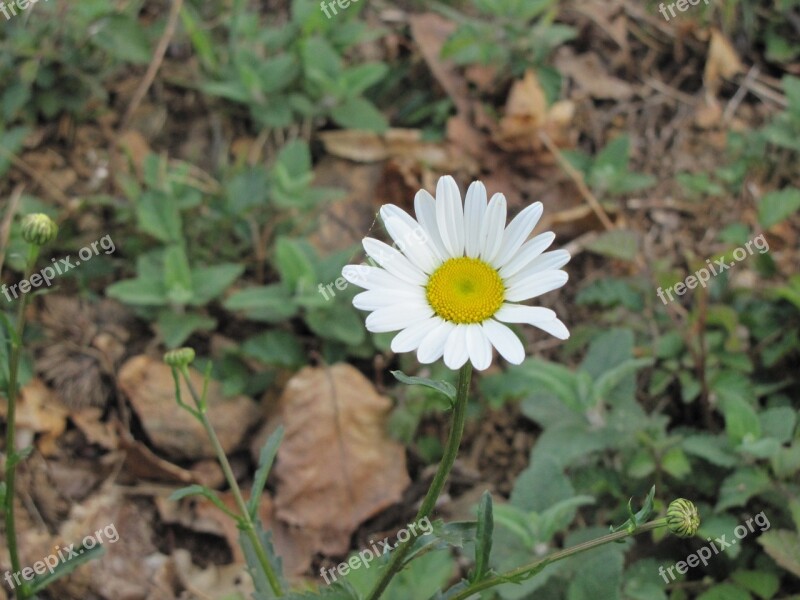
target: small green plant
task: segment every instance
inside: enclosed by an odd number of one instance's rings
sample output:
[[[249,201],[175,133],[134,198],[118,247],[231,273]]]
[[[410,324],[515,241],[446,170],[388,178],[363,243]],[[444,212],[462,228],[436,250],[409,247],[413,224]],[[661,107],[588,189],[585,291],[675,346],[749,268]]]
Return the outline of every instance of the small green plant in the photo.
[[[445,45],[442,51],[444,57],[451,59],[460,65],[478,64],[494,66],[497,70],[497,78],[502,81],[518,78],[528,69],[534,69],[550,100],[556,98],[560,83],[560,74],[546,64],[554,49],[575,37],[576,32],[572,27],[555,22],[558,11],[558,0],[471,0],[471,5],[479,16],[471,16],[442,5],[437,8],[458,24],[458,28]]]
[[[227,33],[227,44],[216,42],[203,28],[197,11],[186,5],[182,12],[182,20],[209,80],[199,83],[201,91],[247,106],[257,129],[286,127],[301,124],[308,128],[330,120],[343,127],[383,131],[387,126],[386,119],[364,95],[366,90],[380,81],[388,71],[387,65],[379,62],[367,62],[353,66],[346,66],[343,57],[348,50],[374,35],[356,18],[365,3],[355,4],[333,19],[326,18],[315,0],[292,0],[289,22],[262,24],[260,14],[247,11],[246,2],[236,1]]]

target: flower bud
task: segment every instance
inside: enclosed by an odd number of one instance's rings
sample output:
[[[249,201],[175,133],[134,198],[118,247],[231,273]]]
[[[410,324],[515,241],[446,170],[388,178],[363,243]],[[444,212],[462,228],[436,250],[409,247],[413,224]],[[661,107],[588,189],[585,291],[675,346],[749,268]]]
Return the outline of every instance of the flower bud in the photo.
[[[671,502],[668,508],[666,517],[669,530],[677,536],[687,538],[695,535],[700,525],[700,518],[696,506],[690,501],[683,498],[679,498]]]
[[[27,242],[38,246],[42,246],[54,240],[58,233],[58,226],[50,217],[42,213],[35,213],[25,216],[22,222],[22,237]]]
[[[163,359],[165,363],[171,367],[178,368],[182,368],[187,366],[192,363],[195,357],[195,351],[189,347],[182,347],[165,353]]]

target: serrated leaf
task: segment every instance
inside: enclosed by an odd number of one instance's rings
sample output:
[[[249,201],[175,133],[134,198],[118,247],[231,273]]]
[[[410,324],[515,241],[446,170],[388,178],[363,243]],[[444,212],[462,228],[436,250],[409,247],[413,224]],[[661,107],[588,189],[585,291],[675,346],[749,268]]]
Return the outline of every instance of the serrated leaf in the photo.
[[[475,582],[480,581],[486,576],[489,569],[490,553],[491,555],[493,530],[494,526],[491,494],[486,490],[482,496],[478,509],[478,513],[475,546],[475,566],[470,581]]]
[[[415,376],[409,376],[398,370],[395,370],[390,373],[399,381],[407,385],[419,385],[433,389],[445,395],[452,403],[455,401],[456,391],[455,387],[448,382],[432,380],[427,378]]]
[[[77,549],[77,556],[73,557],[66,561],[59,562],[52,572],[35,578],[31,583],[30,591],[34,594],[41,592],[57,580],[69,574],[82,565],[90,561],[100,557],[107,551],[103,544],[98,544],[90,548],[82,546]]]
[[[256,519],[257,511],[260,499],[262,494],[270,471],[284,433],[284,426],[279,426],[268,438],[261,450],[257,470],[255,474],[251,492],[251,496],[248,502],[248,509],[252,519]]]

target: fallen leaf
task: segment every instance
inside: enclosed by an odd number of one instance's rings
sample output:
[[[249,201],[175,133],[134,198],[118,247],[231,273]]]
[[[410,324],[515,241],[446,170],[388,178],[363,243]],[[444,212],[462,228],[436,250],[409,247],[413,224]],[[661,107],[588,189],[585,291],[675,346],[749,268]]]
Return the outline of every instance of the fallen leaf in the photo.
[[[176,402],[174,382],[170,368],[160,361],[144,355],[130,358],[121,368],[118,377],[118,385],[128,398],[153,446],[170,457],[177,459],[198,459],[215,457],[214,449],[202,425]],[[250,428],[260,420],[259,407],[249,398],[242,395],[224,399],[220,383],[212,380],[208,387],[208,416],[215,430],[224,451],[229,453],[237,448]],[[190,370],[190,379],[198,394],[203,387],[203,375],[194,370]],[[181,379],[181,397],[190,407],[193,403],[186,382]]]
[[[709,49],[704,72],[704,82],[710,93],[716,96],[723,79],[731,77],[742,70],[743,66],[736,51],[730,41],[718,29],[712,29]]]
[[[574,80],[578,88],[593,98],[622,100],[631,98],[634,93],[633,87],[624,80],[609,75],[605,66],[601,61],[597,54],[592,52],[576,55],[567,47],[563,47],[556,57],[555,64],[557,69],[563,74]]]
[[[548,108],[545,94],[533,70],[527,70],[523,78],[513,84],[507,100],[503,118],[499,121],[499,128],[494,135],[495,142],[505,151],[525,151],[538,153],[542,151],[543,145],[539,138],[540,132],[545,132],[559,148],[570,145],[575,134],[571,128],[574,112],[574,104],[569,101],[560,101]],[[553,162],[553,158],[546,154],[548,164]]]
[[[391,403],[389,399],[378,394],[370,382],[355,368],[345,363],[329,367],[305,367],[290,380],[281,398],[285,436],[279,450],[275,472],[278,482],[275,498],[276,516],[289,524],[318,533],[316,550],[331,555],[343,554],[347,551],[351,535],[358,525],[398,501],[409,483],[403,446],[389,438],[386,431],[386,422]]]
[[[433,75],[454,103],[458,112],[462,114],[469,114],[468,86],[452,62],[441,58],[442,49],[446,41],[456,29],[456,25],[434,12],[409,16],[411,34]]]
[[[37,442],[37,447],[44,456],[52,456],[57,453],[56,440],[65,430],[68,411],[57,395],[48,388],[38,379],[32,379],[20,392],[18,398],[16,418],[17,427],[22,440],[25,431],[42,435]],[[4,396],[0,408],[0,414],[5,418],[7,414],[7,400]]]

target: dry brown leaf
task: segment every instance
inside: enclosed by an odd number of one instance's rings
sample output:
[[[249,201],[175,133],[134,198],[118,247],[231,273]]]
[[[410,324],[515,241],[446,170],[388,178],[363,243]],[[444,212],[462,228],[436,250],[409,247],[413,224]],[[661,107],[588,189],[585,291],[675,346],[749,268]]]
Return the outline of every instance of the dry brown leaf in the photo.
[[[734,47],[722,32],[716,29],[712,29],[708,54],[704,72],[704,82],[711,94],[716,96],[723,79],[728,78],[742,71],[743,66]]]
[[[371,383],[355,368],[345,363],[326,368],[306,367],[290,380],[281,399],[286,434],[279,450],[275,471],[278,481],[275,503],[277,516],[288,524],[315,531],[319,535],[316,550],[332,555],[343,554],[348,548],[351,534],[359,524],[399,500],[403,491],[409,483],[403,446],[391,440],[386,433],[386,421],[391,404],[389,399],[378,394]]]
[[[334,130],[319,133],[319,137],[322,141],[326,151],[331,155],[363,163],[377,162],[387,159],[389,155],[385,140],[377,133],[360,130]]]
[[[132,358],[123,365],[118,376],[118,385],[130,401],[153,445],[174,459],[192,459],[211,458],[216,454],[201,424],[185,410],[177,404],[173,377],[170,368],[162,362],[144,355]],[[224,399],[219,382],[211,381],[208,387],[208,415],[225,452],[229,453],[238,447],[248,430],[260,420],[260,412],[256,404],[249,398],[242,395]],[[190,378],[198,394],[203,387],[203,375],[191,369]],[[181,379],[181,397],[187,404],[192,405],[190,393],[185,383]]]
[[[31,380],[20,392],[18,399],[16,421],[21,440],[31,437],[33,433],[42,434],[37,443],[37,447],[44,456],[51,456],[57,453],[56,440],[65,430],[68,412],[58,396],[37,378]],[[0,404],[0,414],[5,418],[7,411],[7,401],[5,397]]]
[[[574,104],[569,101],[561,101],[548,108],[545,94],[533,70],[528,70],[522,79],[513,84],[506,104],[504,116],[500,121],[499,128],[494,135],[495,142],[506,151],[528,151],[539,152],[542,148],[538,133],[545,131],[558,147],[568,146],[575,133],[570,130],[574,113]]]
[[[569,48],[565,47],[558,54],[555,63],[558,70],[573,79],[580,89],[593,98],[623,100],[633,96],[634,91],[631,85],[621,79],[609,75],[604,65],[596,53],[590,52],[576,56]]]
[[[254,591],[253,582],[244,565],[240,563],[224,566],[211,565],[206,568],[201,568],[194,565],[190,551],[179,549],[174,551],[171,557],[175,567],[176,573],[181,585],[191,596],[181,596],[185,600],[191,599],[204,600],[222,598],[251,598]]]
[[[446,41],[455,30],[457,25],[434,13],[426,13],[418,15],[412,15],[409,19],[412,37],[419,47],[420,51],[434,76],[452,100],[460,114],[469,114],[468,86],[452,62],[441,58],[441,51]]]

